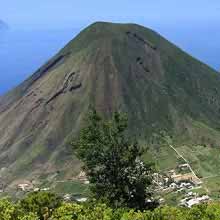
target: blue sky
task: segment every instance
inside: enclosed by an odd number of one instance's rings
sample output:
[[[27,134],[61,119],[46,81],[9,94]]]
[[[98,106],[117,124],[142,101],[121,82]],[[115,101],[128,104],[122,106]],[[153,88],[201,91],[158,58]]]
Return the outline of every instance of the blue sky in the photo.
[[[1,0],[0,17],[14,27],[37,29],[48,29],[69,28],[75,26],[83,26],[98,20],[128,22],[134,22],[144,24],[148,26],[157,26],[162,25],[166,26],[177,25],[191,25],[198,23],[205,25],[212,23],[217,24],[220,20],[220,0],[159,0],[138,0],[136,1],[126,0],[48,0]]]

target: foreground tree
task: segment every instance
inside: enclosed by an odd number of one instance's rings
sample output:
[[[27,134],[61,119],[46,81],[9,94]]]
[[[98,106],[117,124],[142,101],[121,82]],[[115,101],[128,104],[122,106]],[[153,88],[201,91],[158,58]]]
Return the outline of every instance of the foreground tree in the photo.
[[[151,172],[151,165],[141,161],[141,157],[144,152],[138,144],[137,142],[132,142],[127,138],[125,134],[127,127],[127,117],[121,113],[115,112],[111,120],[105,122],[94,109],[89,115],[86,127],[81,130],[78,140],[73,142],[74,149],[77,155],[84,163],[84,168],[92,185],[91,190],[96,199],[105,201],[114,207],[125,206],[132,208],[140,209],[149,208],[149,200],[151,197],[151,180],[150,176]]]
[[[13,215],[14,217],[15,211],[15,206],[12,202],[5,198],[4,198],[0,200],[0,220],[8,220],[12,219]]]
[[[51,215],[53,211],[61,205],[61,200],[59,197],[52,193],[48,192],[32,192],[34,193],[29,193],[24,199],[20,200],[19,204],[20,210],[22,210],[23,213],[36,213],[37,216],[39,216],[39,219],[42,220],[48,219]]]

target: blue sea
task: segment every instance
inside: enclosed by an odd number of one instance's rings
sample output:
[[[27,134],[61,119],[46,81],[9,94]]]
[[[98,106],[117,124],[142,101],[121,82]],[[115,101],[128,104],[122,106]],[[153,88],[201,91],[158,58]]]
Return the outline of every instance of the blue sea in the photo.
[[[0,32],[0,95],[5,93],[12,88],[17,85],[39,68],[43,64],[62,48],[71,40],[72,40],[79,31],[73,29],[71,30],[53,30],[47,31],[45,30],[41,31],[37,30],[33,31],[25,30],[12,30]]]
[[[194,57],[207,64],[219,72],[220,70],[220,27],[217,23],[203,24],[201,23],[200,25],[190,24],[181,24],[173,26],[167,27],[159,27],[158,29],[163,36]]]

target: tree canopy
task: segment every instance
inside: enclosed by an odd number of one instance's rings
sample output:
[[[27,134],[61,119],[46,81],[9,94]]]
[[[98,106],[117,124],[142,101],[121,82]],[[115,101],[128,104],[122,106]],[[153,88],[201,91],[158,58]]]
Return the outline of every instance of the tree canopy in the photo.
[[[84,162],[84,168],[88,176],[92,186],[91,189],[94,197],[99,200],[103,200],[111,205],[111,206],[116,207],[124,206],[132,208],[141,209],[147,208],[152,195],[151,194],[151,164],[146,164],[140,159],[144,152],[138,143],[130,138],[127,137],[126,132],[128,124],[126,115],[118,112],[115,112],[110,120],[105,120],[93,109],[89,114],[86,122],[86,126],[82,129],[77,140],[73,142],[74,149],[78,158]]]

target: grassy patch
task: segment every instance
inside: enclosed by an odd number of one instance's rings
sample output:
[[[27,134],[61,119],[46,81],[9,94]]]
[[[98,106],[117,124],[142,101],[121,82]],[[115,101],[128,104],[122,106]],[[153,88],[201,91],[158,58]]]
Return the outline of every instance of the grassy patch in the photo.
[[[209,178],[208,178],[203,181],[204,186],[211,192],[209,193],[212,198],[215,199],[220,199],[220,176],[217,177]]]
[[[78,181],[66,181],[64,182],[58,182],[55,186],[54,190],[56,193],[60,193],[64,194],[69,193],[74,194],[78,194],[87,195],[88,193],[88,185],[86,185]]]
[[[167,205],[176,206],[179,202],[184,196],[184,195],[183,193],[172,192],[168,193],[167,193],[161,196],[165,199]]]
[[[149,150],[144,156],[143,160],[147,162],[151,161],[151,162],[155,163],[156,169],[160,171],[165,171],[176,168],[179,163],[178,159],[178,155],[168,146],[167,145],[163,145],[159,147],[153,147],[149,149]]]
[[[190,190],[195,193],[196,193],[200,196],[207,194],[207,192],[203,187],[201,188],[197,188]]]

